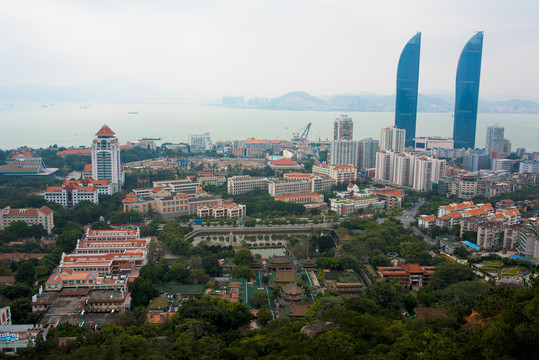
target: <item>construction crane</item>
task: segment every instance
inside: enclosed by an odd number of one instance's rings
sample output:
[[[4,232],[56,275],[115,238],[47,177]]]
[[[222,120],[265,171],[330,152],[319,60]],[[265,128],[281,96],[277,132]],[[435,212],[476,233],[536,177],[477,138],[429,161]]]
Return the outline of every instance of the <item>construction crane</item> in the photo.
[[[292,141],[297,142],[307,142],[307,140],[312,123],[309,123],[306,127],[301,129],[294,133],[293,132],[293,136]],[[302,132],[301,135],[298,133]]]

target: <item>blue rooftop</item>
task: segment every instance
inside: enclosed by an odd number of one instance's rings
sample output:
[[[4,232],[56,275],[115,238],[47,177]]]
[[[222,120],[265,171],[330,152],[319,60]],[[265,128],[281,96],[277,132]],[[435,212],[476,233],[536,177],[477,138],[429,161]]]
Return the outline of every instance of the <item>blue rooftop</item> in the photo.
[[[516,255],[510,255],[510,258],[518,259],[527,261],[532,262],[533,265],[536,266],[538,265],[532,261],[534,260],[531,259]]]
[[[462,242],[462,243],[474,249],[475,250],[479,250],[483,249],[479,246],[469,241],[465,241],[467,240],[463,241]]]

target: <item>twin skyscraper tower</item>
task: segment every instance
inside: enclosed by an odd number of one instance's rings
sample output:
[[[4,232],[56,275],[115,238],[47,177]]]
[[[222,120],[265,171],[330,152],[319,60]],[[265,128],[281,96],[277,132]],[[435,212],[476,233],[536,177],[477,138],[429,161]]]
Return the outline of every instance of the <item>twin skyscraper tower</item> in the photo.
[[[475,34],[466,44],[461,53],[457,68],[453,138],[455,148],[475,148],[475,143],[480,75],[483,39],[483,32],[481,31]],[[395,124],[397,128],[406,130],[405,147],[412,146],[415,135],[416,127],[417,104],[421,38],[421,33],[417,33],[405,46],[400,56],[397,73]]]

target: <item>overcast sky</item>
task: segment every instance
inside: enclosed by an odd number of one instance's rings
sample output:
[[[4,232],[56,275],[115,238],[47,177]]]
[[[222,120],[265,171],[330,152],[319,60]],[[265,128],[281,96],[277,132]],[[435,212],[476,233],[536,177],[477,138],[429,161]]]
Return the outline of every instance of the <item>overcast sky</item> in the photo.
[[[539,0],[501,1],[492,0],[424,1],[297,0],[141,1],[100,1],[45,1],[5,0],[0,4],[0,85],[36,84],[47,85],[71,85],[114,77],[125,77],[183,91],[211,96],[236,95],[274,97],[293,90],[303,90],[315,95],[370,92],[384,94],[394,93],[398,58],[406,42],[418,31],[422,31],[419,92],[454,91],[457,62],[463,46],[478,30],[484,30],[484,42],[480,97],[539,98]]]

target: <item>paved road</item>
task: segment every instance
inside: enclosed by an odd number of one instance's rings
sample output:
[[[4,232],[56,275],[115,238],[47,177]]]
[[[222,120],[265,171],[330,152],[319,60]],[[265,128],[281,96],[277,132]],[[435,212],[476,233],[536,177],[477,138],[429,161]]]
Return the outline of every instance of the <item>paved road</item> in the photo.
[[[403,224],[405,228],[409,227],[410,223],[414,221],[415,221],[415,217],[417,214],[417,209],[426,202],[423,198],[420,198],[418,202],[414,206],[409,209],[404,210],[402,214],[399,218],[400,220]]]

